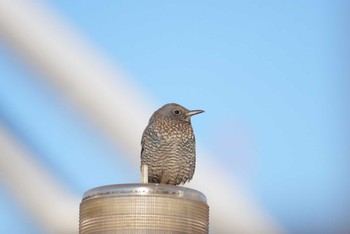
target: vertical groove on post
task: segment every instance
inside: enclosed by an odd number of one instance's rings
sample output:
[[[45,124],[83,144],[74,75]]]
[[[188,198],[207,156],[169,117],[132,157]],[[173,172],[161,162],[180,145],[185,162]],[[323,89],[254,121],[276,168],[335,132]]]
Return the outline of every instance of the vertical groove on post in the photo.
[[[85,234],[94,233],[98,234],[115,233],[208,233],[209,219],[209,208],[206,202],[205,196],[201,193],[195,190],[177,186],[150,184],[124,184],[99,187],[86,192],[80,205],[80,213],[79,234]]]

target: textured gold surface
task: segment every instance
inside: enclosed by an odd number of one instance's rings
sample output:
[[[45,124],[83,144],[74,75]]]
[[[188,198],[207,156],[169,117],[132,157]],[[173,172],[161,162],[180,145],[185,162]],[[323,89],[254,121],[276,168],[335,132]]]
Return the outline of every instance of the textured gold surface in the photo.
[[[113,233],[208,233],[209,217],[209,208],[207,204],[201,201],[190,200],[185,197],[171,196],[171,194],[155,194],[149,193],[145,195],[140,195],[126,192],[125,195],[119,194],[112,196],[104,190],[104,192],[107,196],[102,195],[83,200],[80,205],[80,234],[96,233],[100,234]],[[157,188],[152,187],[151,189],[158,189],[166,190],[167,186],[158,185]]]

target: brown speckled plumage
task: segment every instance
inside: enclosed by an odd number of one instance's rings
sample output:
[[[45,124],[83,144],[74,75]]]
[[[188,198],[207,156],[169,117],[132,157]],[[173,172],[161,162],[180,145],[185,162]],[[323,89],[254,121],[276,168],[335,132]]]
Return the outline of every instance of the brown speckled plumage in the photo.
[[[144,131],[142,137],[141,165],[148,164],[148,178],[150,183],[159,183],[175,185],[183,184],[192,179],[195,169],[196,158],[195,143],[195,138],[190,120],[192,115],[198,114],[204,112],[200,110],[190,111],[180,105],[173,103],[165,105],[156,111],[150,119],[148,125]]]

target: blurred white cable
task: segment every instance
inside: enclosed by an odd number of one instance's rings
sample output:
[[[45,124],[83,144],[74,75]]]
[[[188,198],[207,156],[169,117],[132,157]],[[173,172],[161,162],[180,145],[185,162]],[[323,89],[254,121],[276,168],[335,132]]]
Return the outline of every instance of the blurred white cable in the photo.
[[[148,121],[146,96],[137,95],[141,92],[120,77],[124,76],[110,66],[106,66],[107,61],[82,39],[64,24],[58,21],[55,13],[34,1],[0,1],[0,33],[9,44],[34,67],[44,74],[43,77],[47,79],[60,89],[63,97],[67,97],[73,103],[94,122],[98,123],[100,128],[113,137],[122,148],[132,152],[135,156],[134,161],[138,160],[137,154],[140,143],[141,128]],[[139,136],[135,142],[135,135]]]
[[[11,193],[20,203],[38,222],[44,233],[51,233],[70,234],[78,232],[79,203],[81,198],[77,197],[72,194],[61,184],[38,162],[32,156],[28,155],[28,151],[21,146],[12,135],[9,134],[4,127],[0,125],[0,176],[1,180],[11,192]]]
[[[109,64],[104,57],[97,53],[95,49],[80,38],[51,11],[31,1],[0,1],[0,32],[11,47],[15,48],[19,54],[44,74],[47,79],[57,87],[68,100],[72,103],[124,151],[126,156],[135,164],[135,168],[139,171],[140,136],[152,112],[147,96],[127,81],[123,75]],[[196,173],[196,180],[190,185],[207,195],[210,207],[210,228],[212,233],[282,233],[281,228],[260,209],[256,205],[253,201],[246,196],[235,182],[213,171],[213,162],[215,158],[208,156]],[[14,164],[4,162],[9,167],[14,167]]]

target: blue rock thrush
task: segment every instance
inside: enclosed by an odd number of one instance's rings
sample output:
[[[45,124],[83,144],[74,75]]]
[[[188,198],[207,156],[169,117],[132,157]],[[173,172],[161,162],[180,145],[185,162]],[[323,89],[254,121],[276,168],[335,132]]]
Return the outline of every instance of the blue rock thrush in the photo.
[[[153,113],[146,128],[143,133],[141,143],[142,147],[141,154],[141,165],[148,165],[148,178],[150,183],[158,183],[176,185],[183,184],[192,179],[195,169],[196,156],[195,143],[195,138],[191,124],[191,116],[204,112],[201,110],[193,110],[191,111],[175,103],[171,103],[165,105]]]

